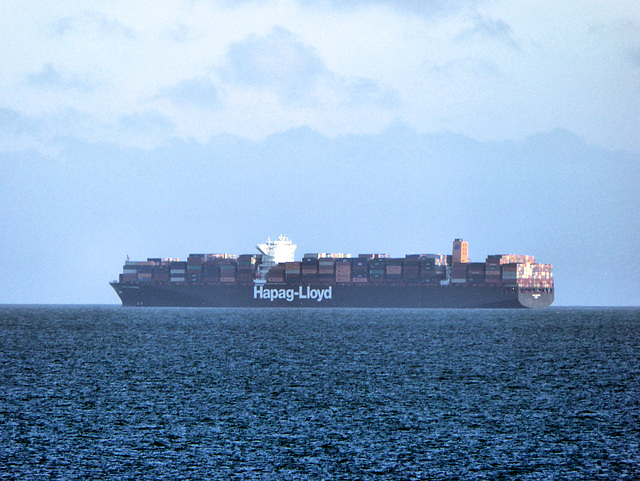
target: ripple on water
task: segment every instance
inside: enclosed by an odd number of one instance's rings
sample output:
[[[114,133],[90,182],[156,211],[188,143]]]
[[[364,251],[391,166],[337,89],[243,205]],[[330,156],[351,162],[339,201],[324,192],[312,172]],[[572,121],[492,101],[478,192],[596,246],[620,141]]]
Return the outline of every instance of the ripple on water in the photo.
[[[1,307],[0,471],[4,477],[123,478],[227,477],[231,479],[418,479],[430,478],[527,479],[633,479],[638,473],[640,338],[639,309],[549,309],[541,311],[419,310],[336,310],[131,309],[106,307],[26,307]]]

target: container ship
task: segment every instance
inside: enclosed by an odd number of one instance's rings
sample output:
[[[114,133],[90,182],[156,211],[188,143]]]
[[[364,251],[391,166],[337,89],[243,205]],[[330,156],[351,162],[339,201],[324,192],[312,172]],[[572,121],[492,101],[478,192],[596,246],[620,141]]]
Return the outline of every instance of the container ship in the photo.
[[[339,253],[308,253],[299,261],[294,261],[295,245],[282,234],[279,239],[256,245],[258,254],[190,254],[185,261],[169,258],[149,258],[145,261],[126,261],[118,280],[110,283],[125,306],[208,307],[251,307],[426,308],[541,308],[550,306],[555,298],[552,265],[535,263],[533,256],[506,254],[489,255],[484,262],[470,262],[468,258],[468,243],[461,239],[454,239],[452,254],[409,254],[402,258],[392,258],[385,254],[360,254],[355,256]]]

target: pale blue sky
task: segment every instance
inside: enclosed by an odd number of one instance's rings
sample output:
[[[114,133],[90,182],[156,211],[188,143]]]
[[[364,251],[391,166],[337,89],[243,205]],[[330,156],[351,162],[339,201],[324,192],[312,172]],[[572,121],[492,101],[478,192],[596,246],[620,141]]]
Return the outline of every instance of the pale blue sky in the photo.
[[[447,253],[454,236],[468,239],[473,261],[498,252],[531,254],[556,266],[560,304],[640,304],[638,212],[640,133],[640,11],[636,1],[461,1],[403,2],[390,0],[343,2],[323,0],[239,1],[186,0],[129,2],[3,2],[0,6],[0,157],[2,215],[0,302],[118,302],[106,282],[116,277],[124,256],[183,257],[193,251],[251,252],[255,244],[285,231],[305,251],[331,250]]]

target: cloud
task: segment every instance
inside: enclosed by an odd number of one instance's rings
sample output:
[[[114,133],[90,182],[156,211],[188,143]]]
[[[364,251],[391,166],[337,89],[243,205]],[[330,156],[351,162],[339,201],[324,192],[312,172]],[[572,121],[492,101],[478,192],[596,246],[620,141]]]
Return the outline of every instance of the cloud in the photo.
[[[587,31],[589,36],[593,37],[593,41],[601,45],[618,38],[627,47],[622,49],[618,49],[618,52],[623,53],[626,57],[627,61],[631,61],[634,66],[640,66],[640,45],[637,40],[640,36],[640,22],[631,20],[624,20],[618,19],[614,21],[604,22],[599,22],[589,27]]]
[[[54,23],[54,32],[58,35],[62,36],[87,30],[97,32],[105,36],[115,36],[129,38],[134,38],[134,34],[132,30],[119,21],[110,18],[100,13],[94,12],[85,12],[84,14],[76,16],[66,16],[59,19]]]
[[[77,144],[84,141],[93,142],[103,142],[107,141],[124,146],[135,146],[149,149],[164,144],[176,135],[174,124],[168,118],[154,110],[143,110],[119,116],[111,121],[107,121],[89,113],[73,109],[67,109],[52,113],[35,116],[26,116],[10,109],[0,108],[0,152],[17,152],[36,151],[48,157],[59,158],[61,146],[67,144]]]
[[[375,0],[371,3],[388,4],[400,10],[405,10],[429,16],[455,13],[470,7],[475,8],[482,1],[472,0],[443,0],[421,1],[391,0]],[[361,3],[368,3],[372,0],[361,0]]]
[[[461,85],[456,85],[457,83],[468,84],[474,84],[478,82],[488,82],[497,80],[503,76],[502,71],[495,63],[489,61],[468,57],[458,59],[450,60],[443,63],[425,62],[422,69],[423,75],[443,83],[455,89],[459,89]],[[478,93],[477,87],[473,89],[474,93]],[[461,90],[458,95],[462,95]]]
[[[268,87],[276,90],[283,99],[295,102],[307,98],[311,95],[315,83],[323,76],[327,75],[328,71],[314,49],[302,43],[290,32],[280,27],[275,27],[265,36],[252,35],[231,45],[228,51],[226,64],[222,68],[222,77],[227,81],[240,86],[253,87]]]
[[[275,27],[265,36],[252,35],[230,46],[225,63],[220,70],[225,89],[244,88],[260,89],[264,88],[274,91],[283,103],[297,106],[318,107],[322,105],[337,104],[350,108],[374,105],[386,107],[397,106],[398,102],[397,93],[392,89],[382,86],[375,80],[363,77],[346,78],[338,75],[328,69],[314,49],[304,44],[292,33],[280,27]]]
[[[337,9],[352,9],[367,6],[387,6],[401,12],[406,12],[427,17],[433,17],[453,14],[470,8],[475,9],[479,3],[484,3],[483,0],[440,0],[418,1],[396,0],[353,0],[349,2],[342,0],[329,0],[328,3],[331,7]],[[326,3],[324,0],[301,0],[301,3],[314,5]]]
[[[179,0],[149,8],[149,2],[132,2],[128,5],[75,3],[65,7],[47,1],[37,9],[11,7],[0,30],[9,48],[2,50],[1,105],[42,123],[42,128],[61,128],[46,119],[74,110],[87,116],[87,127],[78,119],[76,129],[108,139],[111,131],[100,126],[114,126],[120,116],[150,109],[161,113],[172,121],[182,136],[207,140],[214,133],[230,133],[256,139],[275,131],[306,125],[330,135],[381,131],[395,117],[425,132],[446,129],[485,139],[516,138],[559,125],[568,126],[597,143],[637,149],[637,76],[640,66],[637,13],[624,11],[622,7],[569,8],[549,1],[515,8],[502,2],[459,0],[355,0],[348,2],[333,0]]]
[[[59,156],[59,148],[51,143],[51,135],[43,125],[42,120],[25,117],[11,109],[0,108],[0,152],[17,152],[36,151],[48,157],[54,158]]]
[[[175,128],[173,123],[168,118],[161,114],[154,111],[141,111],[119,117],[115,124],[104,128],[110,128],[115,136],[121,137],[123,143],[130,145],[140,145],[148,147],[164,143],[169,138],[175,135]]]
[[[193,105],[204,107],[210,107],[219,105],[219,97],[218,90],[212,81],[207,78],[196,78],[192,79],[186,79],[181,81],[175,85],[161,89],[159,93],[152,98],[157,99],[167,99],[175,103]]]
[[[631,49],[629,53],[629,56],[631,60],[636,66],[640,67],[640,47],[635,49]]]
[[[347,93],[348,100],[348,104],[355,107],[375,104],[380,106],[395,107],[399,104],[400,100],[397,92],[389,88],[383,88],[376,82],[370,79],[364,78],[357,78],[350,81],[344,81],[344,88]]]
[[[89,85],[74,75],[70,74],[61,74],[51,63],[47,63],[40,72],[29,74],[26,75],[26,81],[28,85],[44,88],[82,90],[84,91],[89,90]]]
[[[506,46],[516,50],[520,50],[520,43],[514,39],[512,29],[504,20],[488,18],[490,17],[477,16],[474,20],[474,25],[461,33],[458,37],[459,40],[471,41],[482,40],[496,41]]]
[[[3,132],[23,132],[31,130],[31,125],[26,119],[16,112],[10,109],[4,108],[0,108],[0,130]]]
[[[179,23],[174,25],[168,29],[168,35],[174,40],[181,43],[190,41],[191,40],[195,40],[198,36],[198,32],[183,23]]]

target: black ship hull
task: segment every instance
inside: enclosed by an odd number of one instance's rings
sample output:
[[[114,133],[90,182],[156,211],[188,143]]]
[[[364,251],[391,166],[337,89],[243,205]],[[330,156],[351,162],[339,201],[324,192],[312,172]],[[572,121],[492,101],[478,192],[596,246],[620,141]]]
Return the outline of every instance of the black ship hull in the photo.
[[[323,308],[541,308],[550,306],[554,299],[553,289],[527,289],[481,286],[439,286],[307,284],[266,284],[261,286],[232,284],[206,285],[146,285],[142,283],[131,284],[114,282],[112,286],[120,298],[123,306],[184,307],[284,308],[288,307]]]

